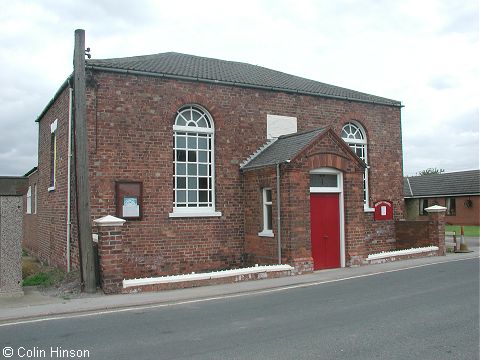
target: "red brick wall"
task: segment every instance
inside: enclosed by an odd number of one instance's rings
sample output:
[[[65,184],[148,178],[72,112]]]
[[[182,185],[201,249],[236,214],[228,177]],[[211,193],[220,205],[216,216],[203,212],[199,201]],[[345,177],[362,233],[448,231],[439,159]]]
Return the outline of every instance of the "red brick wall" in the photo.
[[[323,167],[330,167],[343,171],[344,201],[345,251],[346,265],[360,264],[367,253],[365,239],[365,222],[368,215],[363,210],[363,192],[362,181],[363,167],[347,157],[341,143],[327,134],[322,139],[305,150],[305,155],[292,165],[293,174],[288,189],[291,211],[291,217],[286,226],[292,233],[292,241],[291,248],[296,257],[301,257],[304,251],[311,254],[310,231],[310,178],[309,171]],[[299,249],[302,252],[297,254],[295,249]]]
[[[331,125],[338,135],[344,123],[353,119],[361,123],[367,131],[370,172],[370,194],[373,202],[382,199],[393,200],[396,218],[403,218],[401,133],[399,108],[278,92],[156,78],[104,73],[97,73],[88,81],[87,98],[87,115],[89,143],[92,219],[115,213],[115,180],[143,181],[143,217],[141,221],[127,221],[124,227],[123,261],[124,277],[129,278],[226,268],[243,265],[246,247],[254,245],[245,232],[258,233],[258,227],[247,220],[244,203],[255,200],[248,195],[260,191],[252,188],[245,189],[239,167],[240,163],[266,142],[266,114],[272,114],[298,117],[298,131]],[[193,103],[205,107],[214,118],[215,132],[216,209],[222,212],[222,217],[204,218],[169,218],[168,214],[172,211],[172,127],[176,112],[181,106]],[[66,201],[66,141],[68,113],[68,90],[65,90],[40,121],[39,166],[39,196],[43,213],[38,215],[39,252],[42,257],[59,266],[65,267]],[[367,251],[364,244],[365,227],[372,222],[373,214],[364,213],[361,204],[361,173],[345,175],[345,186],[352,188],[351,195],[346,194],[346,221],[349,225],[346,230],[350,256],[363,256]],[[296,217],[286,218],[285,236],[291,243],[286,243],[285,254],[289,250],[308,254],[309,217]],[[50,123],[58,117],[58,144],[59,154],[56,191],[48,193]],[[308,196],[307,190],[296,185],[302,176],[305,187],[305,174],[293,175],[289,179],[282,180],[282,186],[291,188],[285,193],[287,206],[294,206],[297,194]],[[264,261],[273,256],[268,248],[270,238],[265,240]],[[304,205],[304,214],[308,212],[308,203]],[[74,254],[78,255],[75,237]]]
[[[363,207],[362,177],[363,169],[351,156],[339,142],[344,141],[327,135],[305,150],[302,156],[287,164],[281,165],[281,187],[282,255],[283,262],[293,263],[295,259],[311,257],[310,220],[310,171],[323,167],[330,167],[343,171],[344,177],[345,252],[347,265],[362,264],[369,253],[391,250],[395,249],[395,229],[393,221],[373,221],[373,213],[365,213]],[[275,166],[264,169],[247,171],[244,176],[246,233],[245,251],[251,262],[277,262],[277,238],[276,181]],[[258,236],[258,232],[262,231],[262,197],[261,190],[264,186],[272,188],[273,220],[273,226],[274,238]]]
[[[125,226],[124,261],[125,277],[151,276],[241,266],[247,248],[254,244],[246,233],[249,226],[244,209],[245,201],[260,201],[257,190],[244,188],[238,164],[266,142],[266,114],[274,114],[298,117],[298,132],[320,126],[332,125],[338,135],[345,122],[354,119],[360,122],[369,134],[370,191],[372,200],[384,199],[393,200],[397,218],[402,217],[402,167],[399,108],[333,100],[275,92],[161,79],[101,73],[93,75],[99,87],[88,90],[88,114],[92,183],[92,216],[96,218],[115,212],[114,182],[120,180],[143,181],[144,215],[142,221],[127,221]],[[190,103],[199,104],[207,109],[213,117],[215,126],[216,210],[222,212],[221,218],[169,218],[168,214],[172,211],[172,127],[176,111],[182,106]],[[363,255],[367,252],[362,246],[366,219],[374,217],[364,213],[360,202],[360,207],[348,210],[348,236],[358,240],[349,242],[351,252]],[[308,232],[309,219],[297,217],[285,229],[285,236],[292,244],[285,243],[284,254],[288,254],[288,247],[309,253],[305,233],[301,235],[296,231],[301,228]],[[263,262],[276,262],[276,238],[263,238]],[[292,201],[298,188],[295,180],[291,180]],[[255,198],[246,200],[251,191],[257,191]],[[273,205],[273,218],[276,219],[276,209]],[[362,223],[361,229],[353,223]],[[258,234],[258,225],[252,233]],[[274,182],[269,186],[275,190]],[[274,245],[274,252],[269,246]]]
[[[245,259],[248,265],[261,264],[274,264],[278,263],[277,211],[276,170],[275,166],[254,171],[245,172],[244,179],[245,209]],[[271,188],[272,192],[272,225],[274,237],[257,236],[263,229],[263,211],[262,188]],[[283,246],[282,253],[286,250]],[[289,234],[281,234],[285,237]]]
[[[23,196],[24,202],[24,211],[23,230],[23,234],[22,247],[28,250],[32,255],[36,256],[39,252],[39,245],[37,233],[37,215],[35,212],[35,185],[37,185],[37,192],[40,190],[38,186],[38,171],[36,171],[28,177],[28,186],[30,186],[32,190],[32,214],[26,214],[26,210],[27,208],[26,203],[27,199],[26,195]],[[37,203],[38,201],[38,193],[37,195]]]
[[[439,247],[438,255],[445,255],[445,215],[442,213],[432,213],[427,216],[425,220],[404,220],[395,222],[396,236],[396,248],[399,250],[414,248],[418,247],[437,246]]]
[[[480,226],[480,196],[461,196],[455,197],[456,201],[456,215],[446,215],[445,220],[447,224],[458,225],[473,225]],[[420,220],[425,218],[425,216],[419,216],[419,199],[405,199],[405,202],[408,209],[408,219],[415,220]],[[428,205],[430,206],[435,204],[446,207],[446,197],[433,197],[428,199]],[[468,208],[465,205],[465,201],[470,200],[472,201],[472,207]]]
[[[67,243],[66,239],[67,217],[67,171],[68,147],[69,89],[65,88],[53,104],[39,121],[38,167],[37,194],[38,200],[36,222],[36,242],[25,243],[28,249],[41,260],[65,270],[67,266],[66,251]],[[48,191],[50,184],[50,152],[51,132],[50,125],[57,119],[57,151],[56,182],[55,191]],[[72,269],[78,268],[78,248],[74,239],[72,244],[71,255]],[[76,217],[73,212],[72,217]]]

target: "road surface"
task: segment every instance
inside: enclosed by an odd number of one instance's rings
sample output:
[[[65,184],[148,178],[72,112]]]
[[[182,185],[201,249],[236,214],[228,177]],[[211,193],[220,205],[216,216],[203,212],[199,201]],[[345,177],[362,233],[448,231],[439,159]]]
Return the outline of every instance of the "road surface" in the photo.
[[[58,359],[64,358],[115,359],[403,359],[479,359],[479,259],[443,263],[342,281],[275,291],[145,309],[4,326],[0,326],[0,344],[4,357],[13,354],[11,359],[30,358]]]

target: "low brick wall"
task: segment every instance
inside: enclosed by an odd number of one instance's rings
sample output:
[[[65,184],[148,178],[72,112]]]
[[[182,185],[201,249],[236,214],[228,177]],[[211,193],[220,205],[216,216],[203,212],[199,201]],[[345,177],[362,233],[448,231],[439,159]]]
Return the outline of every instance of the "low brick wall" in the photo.
[[[378,259],[367,260],[367,261],[369,265],[386,263],[391,262],[403,260],[407,260],[412,259],[429,257],[434,256],[439,256],[438,251],[430,251],[428,252],[419,253],[415,254],[397,255],[395,255]]]
[[[445,217],[444,213],[433,213],[429,215],[428,220],[401,220],[395,222],[396,244],[396,249],[399,250],[430,246],[436,246],[439,248],[438,255],[445,255]]]

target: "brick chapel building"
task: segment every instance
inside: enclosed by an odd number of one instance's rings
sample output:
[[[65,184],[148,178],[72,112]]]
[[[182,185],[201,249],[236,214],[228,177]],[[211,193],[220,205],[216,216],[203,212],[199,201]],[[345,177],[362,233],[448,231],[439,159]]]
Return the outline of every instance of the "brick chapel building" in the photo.
[[[120,271],[124,279],[205,271],[262,264],[306,262],[316,269],[363,264],[368,254],[395,249],[395,220],[403,219],[403,198],[401,112],[400,102],[318,82],[249,64],[174,53],[153,55],[101,60],[87,60],[87,118],[92,220],[111,214],[125,219]],[[73,122],[71,76],[61,87],[39,117],[38,169],[30,174],[35,213],[26,218],[24,244],[40,259],[64,269],[80,267],[76,222],[75,165],[68,162],[75,150],[70,129]],[[379,201],[389,201],[393,208],[393,220],[374,221],[373,205]]]

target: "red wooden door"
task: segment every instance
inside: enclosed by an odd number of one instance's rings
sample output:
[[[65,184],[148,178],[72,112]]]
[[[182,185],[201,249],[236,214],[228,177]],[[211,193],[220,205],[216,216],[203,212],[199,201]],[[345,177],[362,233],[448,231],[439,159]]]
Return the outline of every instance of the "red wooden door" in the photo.
[[[314,270],[340,267],[340,223],[339,200],[339,194],[335,193],[311,193],[310,198],[311,222],[311,235],[312,255],[314,262]]]

